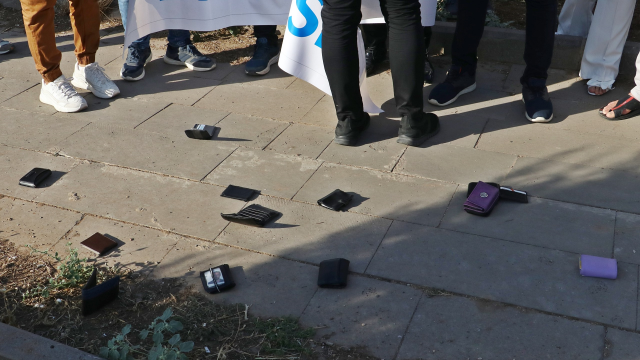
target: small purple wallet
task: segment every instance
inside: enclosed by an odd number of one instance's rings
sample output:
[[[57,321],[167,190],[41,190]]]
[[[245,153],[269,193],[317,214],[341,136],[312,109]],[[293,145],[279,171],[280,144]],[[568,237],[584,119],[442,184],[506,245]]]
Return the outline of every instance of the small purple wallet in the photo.
[[[617,279],[617,262],[615,259],[605,258],[587,255],[581,255],[579,261],[580,273],[582,276],[603,278],[610,279]]]
[[[467,199],[464,204],[464,210],[469,213],[476,215],[487,216],[491,212],[499,197],[500,192],[499,188],[493,186],[483,182],[479,181]]]

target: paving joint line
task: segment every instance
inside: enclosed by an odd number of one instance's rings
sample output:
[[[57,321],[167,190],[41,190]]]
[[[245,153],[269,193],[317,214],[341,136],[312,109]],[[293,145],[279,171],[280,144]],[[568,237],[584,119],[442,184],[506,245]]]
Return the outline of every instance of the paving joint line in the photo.
[[[395,220],[392,220],[388,227],[387,228],[379,243],[371,257],[368,262],[363,272],[363,274],[367,272],[368,268],[378,252],[381,245],[385,239],[392,225],[394,224]]]
[[[491,118],[487,118],[477,138],[473,148],[479,150],[477,147],[483,134],[490,119]]]
[[[198,183],[216,185],[214,186],[225,187],[222,185],[218,185],[213,183],[205,182],[204,181],[210,174],[227,160],[233,154],[241,147],[238,146],[231,152],[221,161],[215,166],[202,178],[198,181],[197,180]],[[193,180],[188,180],[191,181]]]
[[[452,202],[455,195],[460,187],[460,185],[457,185],[456,188],[452,194],[446,207],[445,206],[445,211],[444,211],[436,228],[440,229],[446,215]]]
[[[408,149],[408,146],[405,146],[404,150],[402,152],[399,157],[398,157],[396,161],[389,172],[392,173],[393,173],[396,167],[399,163],[405,154]]]
[[[421,302],[423,297],[425,296],[424,292],[421,292],[420,297],[419,297],[415,307],[404,331],[402,335],[400,343],[398,346],[394,356],[391,358],[395,360],[399,355],[400,351],[408,332],[409,328],[412,323],[414,317]]]
[[[145,119],[137,125],[133,127],[134,131],[136,129],[147,121],[153,117],[157,115],[175,103],[170,103],[164,107],[150,116]]]
[[[290,199],[285,199],[288,200],[293,200],[293,199],[299,192],[311,179],[324,164],[324,161],[320,160],[314,160],[317,161],[321,161],[321,162],[318,167],[314,170],[313,174],[307,178],[307,179],[302,185],[295,193]]]
[[[6,102],[13,98],[18,96],[21,94],[26,92],[39,85],[41,85],[37,83],[32,86],[8,98],[1,102],[0,101],[0,105],[1,105]],[[16,109],[6,108],[8,109],[16,111],[21,111],[30,112],[26,110]],[[4,77],[3,78],[4,80]]]
[[[260,149],[261,150],[267,150],[267,148],[270,145],[277,139],[289,128],[290,128],[293,123],[294,122],[289,122],[287,126],[283,128],[283,130],[278,133],[269,143]],[[260,136],[259,134],[258,136]]]

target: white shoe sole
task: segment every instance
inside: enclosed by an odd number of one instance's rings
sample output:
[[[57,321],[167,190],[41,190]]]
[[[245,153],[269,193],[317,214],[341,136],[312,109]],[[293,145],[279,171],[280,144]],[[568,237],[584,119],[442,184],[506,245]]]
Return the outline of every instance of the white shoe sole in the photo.
[[[150,54],[143,65],[143,69],[142,73],[138,77],[132,78],[127,78],[123,76],[123,68],[121,68],[120,73],[121,80],[122,79],[126,81],[138,81],[144,78],[145,74],[144,66],[146,66],[152,59],[152,54]]]
[[[532,119],[527,113],[525,109],[525,116],[530,122],[537,123],[545,123],[550,122],[553,118],[553,113],[549,119],[545,119],[544,117],[537,117]],[[525,103],[524,98],[522,100],[524,104]]]
[[[193,71],[198,71],[203,72],[210,71],[216,68],[217,64],[214,63],[212,67],[210,68],[205,69],[201,68],[195,68],[192,64],[188,64],[184,62],[178,60],[174,60],[169,58],[166,56],[164,56],[164,62],[171,65],[184,66],[188,68]]]
[[[8,53],[12,51],[14,49],[8,49],[10,50],[0,51],[0,55]]]
[[[85,101],[77,107],[65,107],[61,106],[47,93],[41,93],[39,99],[42,103],[53,106],[57,111],[67,113],[71,113],[78,112],[89,107]]]
[[[270,66],[278,62],[280,53],[279,55],[279,52],[276,56],[269,60],[269,61],[266,68],[265,69],[261,71],[255,72],[256,75],[264,75],[270,72]],[[253,75],[246,71],[245,69],[245,73],[249,75]]]
[[[471,92],[475,90],[476,88],[476,82],[468,87],[459,92],[454,98],[447,102],[441,104],[439,103],[434,99],[427,99],[430,104],[443,107],[451,104],[457,100],[460,95],[466,94]]]
[[[101,92],[96,91],[94,87],[92,85],[85,81],[81,81],[77,79],[73,78],[74,79],[70,82],[74,87],[91,91],[93,95],[99,98],[105,99],[109,99],[114,97],[121,93],[120,92],[119,89],[117,92],[110,96]]]

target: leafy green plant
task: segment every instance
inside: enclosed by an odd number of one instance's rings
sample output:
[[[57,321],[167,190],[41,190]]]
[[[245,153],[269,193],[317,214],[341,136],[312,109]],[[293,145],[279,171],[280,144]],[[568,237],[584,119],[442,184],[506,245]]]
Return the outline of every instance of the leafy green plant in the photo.
[[[446,9],[446,7],[448,0],[437,0],[437,5],[436,16],[437,20],[443,21],[447,21],[450,17],[451,19],[451,15]]]
[[[307,329],[301,328],[296,318],[291,317],[285,317],[276,319],[264,320],[258,319],[256,325],[258,332],[265,334],[262,350],[269,354],[284,356],[291,352],[298,353],[308,353],[310,349],[304,345],[308,340],[313,337],[315,330],[311,328]]]
[[[146,345],[133,345],[127,336],[131,333],[131,325],[127,324],[122,330],[120,334],[109,340],[106,347],[101,347],[99,354],[103,358],[111,360],[134,360],[133,353],[145,356],[149,360],[182,360],[187,359],[186,353],[190,352],[194,346],[194,341],[182,342],[179,332],[184,328],[182,322],[175,320],[169,320],[173,313],[172,308],[167,308],[162,315],[154,319],[152,323],[145,329],[139,331],[138,336],[141,342]],[[174,334],[169,338],[165,340],[165,335],[169,335]]]
[[[194,43],[196,43],[204,41],[202,37],[199,32],[195,31],[191,31],[192,37],[193,44]]]
[[[243,27],[241,26],[230,26],[232,27],[228,27],[227,29],[232,36],[237,36],[242,33]]]
[[[66,244],[69,249],[69,255],[62,259],[56,251],[53,256],[47,251],[41,251],[36,249],[29,245],[26,246],[31,249],[31,253],[36,253],[43,254],[52,258],[59,262],[55,276],[49,279],[48,284],[27,290],[23,295],[23,300],[29,298],[41,296],[48,298],[53,290],[76,288],[81,286],[87,282],[93,271],[93,266],[87,263],[87,258],[79,258],[77,248],[71,248],[71,242]]]

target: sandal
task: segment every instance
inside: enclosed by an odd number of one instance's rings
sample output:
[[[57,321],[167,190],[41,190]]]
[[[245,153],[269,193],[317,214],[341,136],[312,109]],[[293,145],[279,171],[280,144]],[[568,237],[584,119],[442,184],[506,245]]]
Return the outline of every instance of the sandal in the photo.
[[[614,112],[615,117],[611,118],[607,117],[603,111],[604,107],[599,109],[599,115],[605,119],[610,120],[622,120],[631,118],[640,114],[640,101],[636,100],[633,96],[627,94],[627,97],[618,100],[618,105],[610,110]],[[632,110],[626,114],[622,114],[624,110]]]
[[[599,95],[595,93],[593,93],[588,89],[591,87],[598,87],[602,89],[601,87],[597,86],[591,86],[587,85],[587,93],[592,96],[601,96],[609,92],[610,91],[615,89],[615,87],[612,87],[608,89],[603,89],[605,92]]]

